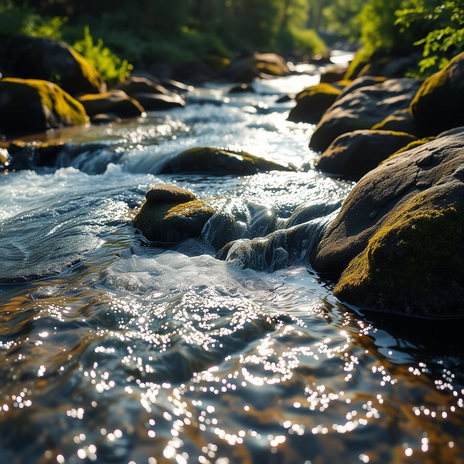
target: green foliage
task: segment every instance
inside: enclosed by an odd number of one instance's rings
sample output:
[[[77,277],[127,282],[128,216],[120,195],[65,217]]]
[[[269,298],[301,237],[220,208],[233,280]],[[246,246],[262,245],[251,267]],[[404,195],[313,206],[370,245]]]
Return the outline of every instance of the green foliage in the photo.
[[[85,27],[84,32],[84,38],[73,45],[73,48],[85,58],[94,65],[94,66],[108,85],[113,85],[123,81],[128,78],[133,67],[127,60],[123,60],[113,53],[108,47],[104,46],[102,39],[98,39],[97,43],[95,43],[90,33],[89,27]]]
[[[423,58],[419,64],[419,74],[423,76],[432,74],[447,65],[451,58],[464,50],[464,0],[439,1],[423,0],[414,0],[412,8],[404,8],[396,12],[397,19],[396,24],[400,25],[402,31],[415,29],[421,38],[414,43],[422,48]]]
[[[362,8],[365,2],[364,0],[332,0],[328,5],[323,8],[322,13],[326,29],[330,32],[338,36],[346,38],[352,41],[360,40],[361,30],[361,24],[358,15]]]
[[[37,14],[26,5],[17,5],[11,1],[7,0],[0,3],[0,36],[8,36],[20,34],[39,37],[45,37],[55,39],[60,39],[62,27],[66,23],[67,19],[62,17],[55,16],[50,18],[41,16]]]

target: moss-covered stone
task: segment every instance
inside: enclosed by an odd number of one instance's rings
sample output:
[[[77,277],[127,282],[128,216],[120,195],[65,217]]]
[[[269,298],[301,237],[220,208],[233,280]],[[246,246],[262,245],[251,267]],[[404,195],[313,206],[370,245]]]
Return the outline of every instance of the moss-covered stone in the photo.
[[[185,106],[185,102],[183,98],[176,94],[169,94],[171,95],[164,94],[142,93],[134,93],[133,98],[147,111],[154,111],[167,110],[175,108],[180,108]]]
[[[225,71],[224,76],[231,81],[234,82],[250,83],[259,77],[272,76],[281,76],[288,75],[290,71],[284,58],[273,53],[256,53],[249,56],[243,57],[233,61]]]
[[[55,84],[43,80],[31,79],[5,78],[0,81],[0,133],[9,136],[45,131],[49,129],[86,124],[88,120],[86,112],[81,103],[76,100]]]
[[[1,60],[3,69],[13,76],[25,79],[37,79],[58,82],[61,88],[72,95],[83,93],[98,93],[105,90],[106,86],[101,77],[92,64],[66,44],[62,42],[46,38],[19,36],[9,37],[5,44]]]
[[[462,130],[438,137],[434,140],[394,156],[364,176],[352,190],[343,204],[340,212],[325,232],[314,254],[312,261],[314,269],[321,273],[332,274],[336,279],[343,272],[353,258],[363,252],[372,236],[378,231],[389,217],[415,196],[435,186],[443,184],[454,178],[462,179],[464,162],[464,128]]]
[[[160,172],[164,174],[186,172],[207,173],[215,175],[225,175],[236,174],[243,175],[254,174],[258,172],[275,170],[284,171],[288,171],[295,170],[291,167],[282,165],[270,160],[253,155],[243,151],[235,151],[211,147],[197,147],[182,152],[169,161]]]
[[[435,135],[445,130],[464,125],[464,52],[455,57],[445,68],[426,79],[411,102],[410,109],[416,123],[421,129],[425,135]]]
[[[204,226],[214,213],[217,200],[196,200],[194,194],[185,189],[175,186],[156,186],[147,192],[145,201],[135,216],[133,222],[134,226],[139,229],[148,240],[168,244],[175,244],[187,239],[199,237]]]
[[[166,95],[170,93],[166,88],[159,83],[144,77],[131,76],[126,80],[115,87],[115,89],[124,91],[127,95],[132,96],[137,93],[164,94]]]
[[[124,92],[120,90],[114,90],[112,91],[100,94],[88,94],[80,96],[79,100],[84,107],[88,115],[92,116],[100,114],[112,114],[121,118],[126,118],[139,117],[144,113],[144,109],[138,101],[130,97]]]
[[[324,152],[316,164],[317,169],[329,174],[339,177],[346,180],[358,181],[361,177],[371,170],[375,168],[383,161],[403,147],[414,141],[415,137],[407,133],[390,131],[359,130],[342,135],[335,139],[329,147]]]
[[[452,316],[464,314],[464,243],[462,239],[464,232],[464,185],[460,179],[455,178],[444,184],[438,185],[416,196],[396,210],[370,239],[365,250],[352,260],[340,279],[334,290],[337,297],[354,305],[387,311],[394,311],[417,316]]]
[[[336,100],[342,92],[341,87],[327,83],[322,83],[320,84],[308,87],[296,95],[296,105],[291,110],[288,117],[288,120],[296,122],[300,122],[317,123],[325,112]]]

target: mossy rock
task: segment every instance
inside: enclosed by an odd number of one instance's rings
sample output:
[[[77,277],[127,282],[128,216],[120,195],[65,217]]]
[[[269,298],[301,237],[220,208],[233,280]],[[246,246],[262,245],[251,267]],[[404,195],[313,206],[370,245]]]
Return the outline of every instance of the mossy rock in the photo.
[[[383,130],[400,132],[404,132],[409,134],[416,135],[421,134],[413,118],[409,108],[404,109],[400,110],[394,112],[388,116],[382,121],[371,128],[374,130]]]
[[[231,63],[224,73],[224,77],[233,82],[249,83],[253,82],[256,78],[268,76],[284,76],[290,73],[288,66],[284,58],[274,53],[255,53],[255,54],[237,59]]]
[[[341,277],[334,290],[335,295],[340,299],[356,306],[385,311],[392,311],[414,316],[437,317],[464,316],[464,243],[462,239],[464,232],[464,187],[461,170],[460,179],[455,178],[419,194],[396,210],[370,239],[364,251],[353,259]]]
[[[196,147],[180,153],[165,164],[161,171],[162,174],[168,174],[185,172],[206,173],[216,175],[233,175],[231,174],[245,175],[254,174],[258,172],[275,170],[284,171],[290,171],[295,170],[291,167],[282,165],[270,160],[253,155],[243,151],[235,151],[211,147]]]
[[[130,118],[142,116],[145,110],[138,101],[130,97],[124,92],[120,90],[114,90],[112,91],[100,94],[89,94],[80,96],[79,99],[89,116],[94,116],[100,114],[111,114],[121,118]]]
[[[26,79],[37,79],[57,82],[67,92],[72,95],[83,93],[98,93],[105,90],[106,86],[98,72],[92,64],[66,44],[52,39],[22,36],[14,36],[7,40],[2,58],[2,63],[6,72],[13,76]]]
[[[421,80],[405,78],[403,79],[390,79],[377,84],[358,87],[356,82],[347,87],[334,104],[325,112],[312,135],[310,142],[310,147],[317,151],[324,152],[337,137],[348,132],[365,129],[370,129],[396,111],[408,108],[421,83]]]
[[[145,201],[135,216],[133,222],[134,226],[150,241],[168,244],[175,244],[187,239],[199,237],[204,226],[215,212],[214,200],[198,200],[192,192],[180,187],[167,185],[168,186],[155,186],[147,192]]]
[[[81,103],[76,100],[55,84],[43,80],[31,79],[6,78],[0,80],[0,133],[7,136],[11,136],[45,131],[49,129],[86,124],[88,120],[86,112]]]
[[[368,243],[390,216],[400,209],[415,196],[458,176],[461,180],[464,163],[464,127],[449,134],[444,134],[431,141],[393,156],[379,166],[362,177],[343,203],[341,210],[334,221],[329,225],[315,251],[312,260],[313,267],[318,273],[330,275],[336,279],[346,268],[352,259],[365,250]]]
[[[402,132],[371,130],[360,130],[341,135],[335,139],[329,147],[323,153],[316,164],[317,169],[334,176],[347,180],[357,181],[368,172],[375,168],[383,161],[403,147],[417,139],[412,135]]]
[[[341,87],[327,83],[322,83],[320,84],[308,87],[296,95],[296,105],[291,110],[288,117],[288,120],[295,122],[317,123],[325,112],[336,100],[342,93]]]
[[[425,80],[412,101],[410,107],[411,112],[416,123],[421,129],[424,135],[435,135],[443,131],[456,127],[464,125],[464,52],[455,57],[447,66],[440,71],[434,74]]]

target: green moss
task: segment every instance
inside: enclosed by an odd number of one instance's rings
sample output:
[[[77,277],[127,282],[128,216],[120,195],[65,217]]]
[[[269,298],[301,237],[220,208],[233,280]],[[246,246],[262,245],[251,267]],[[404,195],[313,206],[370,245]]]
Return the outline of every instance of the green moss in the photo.
[[[339,298],[359,306],[390,310],[399,310],[422,316],[443,314],[450,310],[455,311],[460,309],[454,305],[464,294],[464,245],[462,239],[464,228],[464,209],[462,205],[447,204],[446,197],[425,192],[418,195],[392,216],[369,241],[365,250],[352,260],[337,284],[334,291]]]
[[[418,139],[411,142],[405,146],[401,148],[391,155],[391,156],[381,163],[382,164],[384,163],[393,157],[397,155],[425,144],[431,141],[435,140],[436,137],[427,137],[419,139]]]

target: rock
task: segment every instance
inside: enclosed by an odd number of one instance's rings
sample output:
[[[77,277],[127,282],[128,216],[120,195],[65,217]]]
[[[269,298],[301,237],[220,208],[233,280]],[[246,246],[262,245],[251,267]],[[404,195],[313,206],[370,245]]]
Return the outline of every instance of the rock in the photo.
[[[447,66],[440,71],[434,74],[425,80],[412,101],[410,107],[411,112],[416,123],[425,135],[435,135],[445,130],[464,125],[464,115],[463,111],[464,101],[464,52],[455,57]]]
[[[344,77],[346,73],[346,68],[332,67],[321,73],[320,79],[320,83],[336,83],[344,80]]]
[[[224,72],[226,78],[233,82],[249,83],[253,82],[256,78],[268,76],[281,76],[288,75],[290,71],[286,62],[283,57],[273,53],[256,53],[250,56],[240,58],[232,62],[228,68]]]
[[[383,77],[368,76],[360,77],[353,81],[344,81],[346,82],[351,82],[343,88],[341,93],[340,98],[342,98],[360,88],[365,87],[371,86],[385,82],[387,79]]]
[[[147,202],[159,205],[163,205],[167,204],[174,205],[191,201],[198,199],[192,192],[187,189],[174,185],[162,185],[156,185],[149,189],[146,193],[145,197]]]
[[[404,109],[400,110],[394,112],[379,123],[374,125],[372,128],[374,130],[386,130],[400,132],[405,132],[414,135],[418,135],[420,132],[413,118],[409,108]]]
[[[70,126],[82,125],[87,123],[87,115],[82,104],[68,94],[55,84],[43,80],[29,79],[5,78],[0,81],[0,133],[8,137],[10,136],[45,131],[49,129]]]
[[[8,39],[4,47],[2,63],[5,71],[12,76],[27,79],[37,79],[55,82],[68,93],[72,95],[83,93],[98,93],[106,90],[106,86],[100,75],[90,63],[66,44],[62,42],[46,38],[15,36]]]
[[[192,192],[180,187],[168,185],[169,186],[155,186],[147,192],[145,201],[136,215],[133,222],[134,226],[139,229],[148,240],[166,245],[172,245],[191,238],[200,238],[211,245],[215,250],[221,249],[226,243],[243,237],[250,238],[266,234],[275,229],[277,218],[276,212],[266,207],[239,199],[214,198],[204,199],[197,199]]]
[[[275,170],[284,171],[290,171],[294,170],[292,167],[279,164],[273,161],[262,158],[243,151],[235,151],[211,147],[196,147],[180,153],[166,163],[161,170],[161,174],[167,174],[185,172],[206,173],[214,175],[227,175],[234,174],[243,175],[254,174],[258,172]]]
[[[146,194],[146,199],[134,218],[133,224],[148,240],[168,244],[174,244],[190,238],[198,237],[207,221],[214,213],[213,202],[205,200],[197,200],[195,195],[188,190],[177,186],[167,185],[159,185],[151,188]]]
[[[398,312],[409,315],[425,317],[439,317],[464,316],[464,243],[462,239],[464,231],[464,167],[461,155],[461,166],[432,187],[404,202],[389,215],[384,223],[369,240],[365,249],[352,260],[342,275],[334,290],[336,297],[353,305],[379,310]]]
[[[325,112],[336,100],[343,91],[337,86],[325,83],[320,84],[308,87],[296,95],[296,106],[289,112],[288,120],[295,122],[317,123]]]
[[[402,79],[392,79],[370,86],[363,86],[354,90],[347,89],[345,96],[341,95],[338,99],[323,116],[316,128],[310,140],[310,147],[317,151],[324,151],[339,136],[345,133],[363,129],[369,129],[383,120],[394,112],[408,107],[421,83],[421,80],[406,78]]]
[[[329,174],[348,180],[357,181],[368,172],[375,168],[383,161],[403,147],[416,140],[415,136],[402,132],[385,131],[375,130],[359,130],[344,134],[336,138],[322,155],[316,164],[317,169]]]
[[[116,90],[121,90],[131,97],[135,94],[142,93],[168,95],[169,92],[164,86],[145,77],[140,77],[134,76],[129,78],[115,87]]]
[[[464,128],[449,135],[445,134],[429,142],[395,155],[363,177],[350,193],[345,201],[337,218],[330,224],[316,250],[313,259],[313,266],[316,271],[337,276],[344,271],[352,259],[365,250],[369,241],[390,219],[418,194],[446,182],[453,177],[461,178],[464,161]]]
[[[176,108],[180,108],[185,106],[185,102],[183,98],[176,94],[164,94],[142,93],[134,93],[133,98],[139,102],[143,108],[147,111],[154,111],[171,109]]]
[[[139,102],[134,99],[129,97],[126,93],[120,90],[114,90],[101,94],[89,94],[79,97],[79,101],[81,102],[89,116],[105,113],[114,115],[120,118],[126,118],[139,117],[144,113],[144,109]]]
[[[92,125],[104,125],[108,124],[121,122],[121,120],[117,115],[110,113],[99,113],[90,117],[90,121]]]

